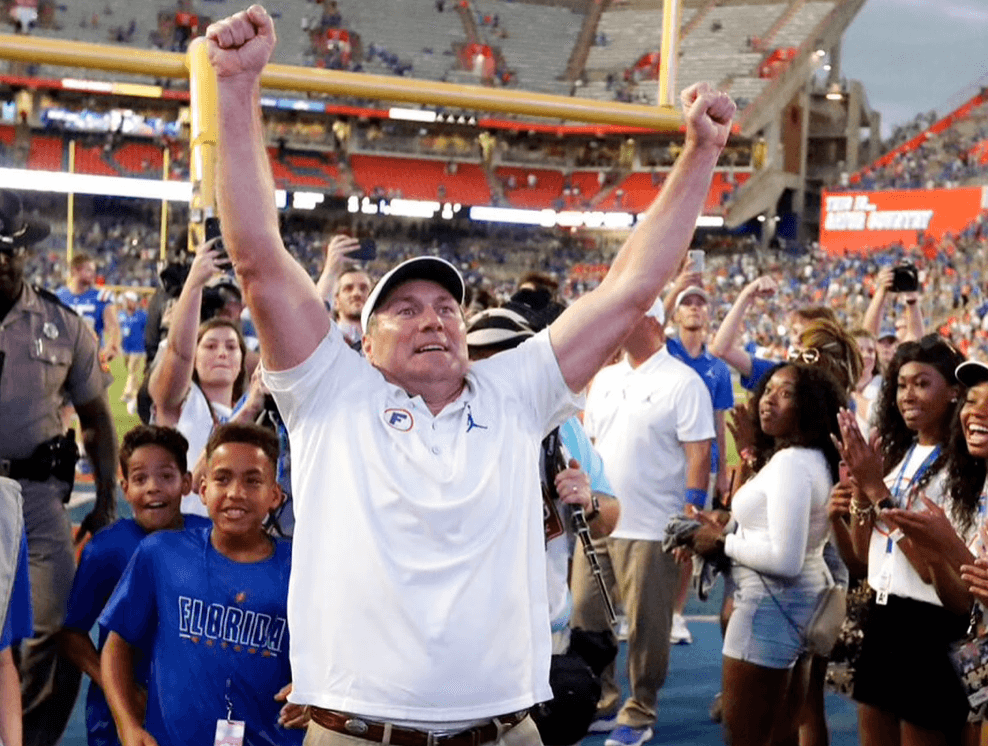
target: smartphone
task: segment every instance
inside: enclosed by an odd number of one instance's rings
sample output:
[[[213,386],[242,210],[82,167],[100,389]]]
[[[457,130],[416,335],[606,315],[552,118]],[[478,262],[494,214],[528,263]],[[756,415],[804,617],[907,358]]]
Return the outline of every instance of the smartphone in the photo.
[[[845,462],[841,461],[839,464],[839,481],[843,483],[848,481],[850,477],[849,470]]]
[[[905,264],[894,267],[893,274],[892,292],[898,293],[907,292],[914,292],[918,290],[919,285],[918,270],[913,264]]]
[[[705,257],[705,252],[702,250],[689,250],[687,253],[687,260],[686,271],[690,273],[704,273]]]
[[[369,261],[375,259],[377,255],[376,248],[376,242],[372,239],[361,239],[359,248],[344,253],[343,256],[358,261]]]
[[[215,217],[211,217],[206,219],[204,226],[205,232],[205,240],[208,241],[215,238],[219,240],[215,241],[214,247],[219,254],[218,268],[224,271],[228,271],[232,269],[233,265],[229,258],[222,241],[219,219]]]

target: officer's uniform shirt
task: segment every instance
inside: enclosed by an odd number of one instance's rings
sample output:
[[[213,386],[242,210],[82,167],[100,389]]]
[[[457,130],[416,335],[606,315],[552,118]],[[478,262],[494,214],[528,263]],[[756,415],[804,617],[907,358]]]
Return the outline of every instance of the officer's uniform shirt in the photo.
[[[56,300],[46,298],[25,282],[21,296],[0,324],[0,349],[4,354],[0,383],[0,458],[13,459],[28,458],[39,444],[63,433],[60,411],[64,394],[74,405],[83,404],[93,400],[103,392],[103,377],[98,358],[98,343],[92,331],[79,316]]]

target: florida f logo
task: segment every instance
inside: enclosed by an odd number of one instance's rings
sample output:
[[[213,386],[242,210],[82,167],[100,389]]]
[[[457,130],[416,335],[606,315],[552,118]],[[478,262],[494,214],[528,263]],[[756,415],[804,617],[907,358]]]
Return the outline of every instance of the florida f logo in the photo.
[[[384,411],[385,422],[391,427],[402,432],[407,432],[412,429],[414,421],[411,413],[404,409],[390,408]]]

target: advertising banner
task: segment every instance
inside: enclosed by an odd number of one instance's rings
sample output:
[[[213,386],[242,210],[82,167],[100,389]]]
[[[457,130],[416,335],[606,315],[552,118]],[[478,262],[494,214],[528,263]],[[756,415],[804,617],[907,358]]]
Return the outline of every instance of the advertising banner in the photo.
[[[822,198],[820,236],[819,241],[821,248],[831,253],[857,253],[898,243],[910,248],[917,246],[926,238],[938,239],[949,233],[958,233],[970,224],[988,204],[988,188],[978,186],[969,188],[920,190],[855,192],[824,192]]]

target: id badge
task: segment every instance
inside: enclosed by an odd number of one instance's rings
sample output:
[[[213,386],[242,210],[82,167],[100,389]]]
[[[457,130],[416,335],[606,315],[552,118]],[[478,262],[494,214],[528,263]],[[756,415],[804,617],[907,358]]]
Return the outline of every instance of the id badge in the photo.
[[[245,733],[245,721],[229,720],[224,718],[217,720],[214,742],[214,746],[243,746]]]
[[[876,604],[881,605],[887,605],[892,576],[892,553],[888,552],[882,564],[876,588]]]
[[[951,645],[950,658],[955,670],[959,676],[972,709],[976,709],[988,701],[988,638],[969,638]]]

